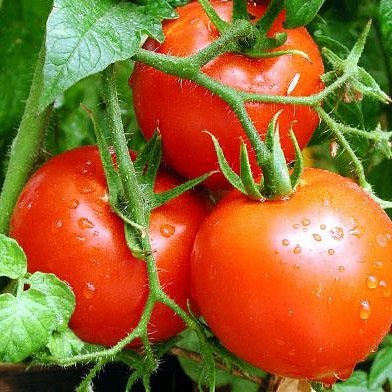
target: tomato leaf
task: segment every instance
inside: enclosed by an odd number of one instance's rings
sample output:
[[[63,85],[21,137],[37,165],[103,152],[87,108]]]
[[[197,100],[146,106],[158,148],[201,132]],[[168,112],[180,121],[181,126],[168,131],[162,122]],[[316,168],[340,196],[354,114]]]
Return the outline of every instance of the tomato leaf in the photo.
[[[378,351],[373,362],[370,370],[369,379],[369,386],[371,390],[376,390],[374,389],[381,388],[392,376],[392,346],[387,346]]]
[[[67,327],[70,318],[75,308],[75,297],[69,286],[64,282],[58,279],[55,275],[37,272],[29,277],[28,282],[34,290],[38,290],[45,294],[47,301],[49,307],[55,315],[57,320],[57,324],[56,328],[59,330]]]
[[[27,262],[26,257],[22,249],[15,240],[8,237],[0,233],[0,276],[7,277],[11,279],[16,279],[24,277],[27,271]]]
[[[368,383],[368,376],[366,372],[362,371],[355,371],[351,377],[347,380],[343,382],[338,383],[333,386],[332,391],[337,392],[369,392]],[[381,392],[380,389],[377,389],[372,392]]]
[[[390,72],[392,72],[392,0],[381,0],[379,10],[379,19],[381,32],[381,36],[383,44],[384,49],[386,53],[390,60],[389,63]]]
[[[55,0],[53,10],[48,18],[46,42],[46,58],[44,68],[44,87],[40,102],[40,109],[44,108],[60,94],[81,79],[87,76],[101,71],[114,62],[132,57],[140,46],[145,34],[161,41],[163,37],[160,21],[163,17],[170,18],[174,15],[172,10],[164,0],[160,0],[154,6],[154,1],[144,1],[142,5],[116,0]],[[164,4],[166,8],[158,7]]]
[[[47,348],[49,349],[51,356],[57,359],[68,358],[81,352],[85,345],[83,341],[81,341],[70,329],[66,329],[61,332],[55,332],[51,335],[47,344]]]
[[[0,13],[0,89],[1,93],[0,106],[0,135],[2,136],[12,131],[17,126],[27,98],[34,69],[34,65],[37,59],[38,52],[43,39],[45,27],[45,22],[51,6],[52,0],[37,0],[33,1],[4,1]]]
[[[326,0],[309,0],[305,1],[301,0],[285,0],[286,17],[285,24],[285,28],[294,28],[305,25],[311,22],[312,20],[317,14],[325,1]]]
[[[54,330],[57,324],[56,316],[49,306],[45,294],[38,290],[30,289],[15,297],[9,293],[0,295],[0,360],[6,362],[17,362],[21,361],[38,349],[46,344],[52,331]]]

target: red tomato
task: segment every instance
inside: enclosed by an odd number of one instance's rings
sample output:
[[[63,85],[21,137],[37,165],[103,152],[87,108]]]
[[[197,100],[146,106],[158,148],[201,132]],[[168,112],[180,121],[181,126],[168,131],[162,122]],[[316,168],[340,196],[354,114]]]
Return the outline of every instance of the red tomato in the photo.
[[[221,144],[228,160],[235,170],[239,171],[239,140],[246,137],[239,120],[226,103],[217,96],[192,82],[168,75],[142,64],[137,64],[129,83],[133,89],[135,110],[141,130],[148,139],[158,127],[163,138],[164,158],[167,164],[186,177],[195,177],[219,167],[210,136],[203,132],[207,130],[216,136]],[[206,74],[228,86],[247,92],[276,95],[307,96],[320,91],[323,87],[320,77],[324,70],[319,50],[305,28],[286,30],[282,27],[285,15],[281,14],[270,31],[271,36],[277,32],[287,32],[287,41],[279,50],[300,49],[309,56],[310,61],[298,55],[288,55],[267,59],[252,59],[240,54],[226,53],[208,64],[202,69]],[[207,17],[197,1],[177,9],[180,18],[168,22],[164,25],[165,41],[161,45],[150,39],[145,43],[145,48],[158,52],[178,56],[186,56],[196,53],[218,38],[219,34]],[[294,150],[287,131],[292,125],[300,146],[304,147],[308,142],[319,121],[317,114],[310,107],[300,106],[254,103],[249,103],[245,106],[260,135],[264,137],[268,124],[275,113],[283,109],[279,119],[282,146],[289,162],[294,159]],[[221,17],[228,21],[231,17],[232,1],[220,0],[210,2]],[[215,188],[220,188],[229,186],[221,174],[216,174],[206,181],[208,186]],[[265,5],[250,3],[247,8],[257,21],[265,11]],[[256,174],[258,170],[252,156],[252,165]]]
[[[302,181],[296,192],[287,200],[258,202],[252,201],[234,191],[221,201],[201,226],[195,240],[191,267],[192,295],[198,308],[215,334],[227,348],[243,359],[269,372],[284,376],[329,381],[348,377],[356,363],[364,359],[379,343],[388,330],[392,320],[392,223],[382,209],[355,183],[338,175],[317,169],[305,169]]]
[[[90,146],[75,149],[55,157],[42,166],[30,179],[22,192],[12,216],[10,235],[18,241],[26,253],[30,272],[39,271],[55,273],[58,277],[68,282],[76,294],[76,308],[69,325],[82,340],[111,347],[135,327],[138,322],[148,294],[148,286],[145,262],[134,258],[126,245],[122,220],[112,212],[108,200],[108,191],[97,147]],[[205,202],[194,194],[188,192],[152,212],[150,227],[150,234],[160,279],[166,293],[181,306],[186,309],[190,283],[190,255],[197,228],[206,215]],[[184,328],[183,322],[166,306],[158,303],[153,311],[149,329],[150,338],[154,341],[159,341],[173,336]],[[178,185],[178,180],[164,172],[159,172],[155,191],[160,192]]]

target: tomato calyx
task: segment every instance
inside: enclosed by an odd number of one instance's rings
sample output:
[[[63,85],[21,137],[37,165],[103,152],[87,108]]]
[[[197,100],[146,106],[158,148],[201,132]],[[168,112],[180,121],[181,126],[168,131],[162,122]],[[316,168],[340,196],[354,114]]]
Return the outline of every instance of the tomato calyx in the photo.
[[[296,158],[291,171],[287,165],[285,157],[280,143],[278,119],[281,112],[277,112],[270,122],[267,130],[263,153],[257,161],[263,173],[262,179],[259,184],[254,178],[250,164],[249,155],[247,146],[243,140],[241,140],[240,149],[240,173],[236,174],[230,166],[217,139],[214,135],[210,133],[218,159],[219,166],[223,174],[233,187],[253,200],[276,199],[284,199],[289,197],[295,190],[300,180],[304,165],[301,151],[295,136],[292,130],[290,130],[290,135],[295,151]]]

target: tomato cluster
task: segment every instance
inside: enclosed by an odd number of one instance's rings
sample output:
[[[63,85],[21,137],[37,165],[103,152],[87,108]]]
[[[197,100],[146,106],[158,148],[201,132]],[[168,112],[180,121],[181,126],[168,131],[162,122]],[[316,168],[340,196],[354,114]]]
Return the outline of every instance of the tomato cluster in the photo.
[[[208,213],[203,197],[189,191],[152,212],[149,231],[161,285],[166,293],[185,310],[190,298],[218,339],[230,350],[241,358],[267,371],[280,375],[331,382],[348,376],[357,362],[365,358],[379,343],[388,330],[392,319],[392,223],[374,200],[352,181],[320,169],[306,169],[296,192],[287,199],[255,201],[233,190]],[[127,335],[138,323],[148,294],[148,283],[144,261],[134,258],[126,244],[122,220],[110,209],[106,180],[96,147],[82,147],[57,156],[46,163],[31,177],[20,196],[12,217],[10,234],[20,242],[28,257],[30,271],[53,272],[70,284],[76,294],[76,310],[69,324],[78,336],[89,342],[111,346]],[[229,164],[238,171],[239,140],[246,137],[237,117],[222,99],[192,82],[185,81],[138,63],[130,80],[133,90],[136,114],[142,131],[148,139],[158,127],[163,139],[164,162],[184,177],[192,178],[218,167],[216,155],[208,131],[214,134],[221,144]],[[249,58],[242,54],[225,54],[208,63],[202,70],[210,77],[239,90],[263,94],[307,96],[321,91],[323,66],[318,48],[304,28],[285,30],[281,13],[268,33],[287,32],[287,41],[279,50],[301,49],[309,58],[291,54],[265,59]],[[218,37],[218,33],[196,1],[178,9],[179,18],[164,24],[165,40],[163,45],[149,39],[144,47],[166,55],[187,56],[198,52]],[[279,118],[281,142],[287,161],[293,160],[294,152],[288,133],[291,126],[301,147],[306,145],[319,121],[315,112],[306,106],[248,103],[246,109],[262,139],[269,122],[276,112],[283,110]],[[183,329],[185,325],[174,312],[162,304],[156,304],[149,325],[149,337],[156,342],[169,338]],[[176,186],[180,180],[165,171],[159,171],[155,188],[158,193]],[[223,19],[230,20],[232,5],[231,1],[215,0],[210,2]],[[265,12],[265,5],[251,1],[247,9],[256,22]],[[216,189],[227,188],[228,184],[220,173],[207,180],[207,186]],[[252,156],[251,165],[256,175],[261,174]]]

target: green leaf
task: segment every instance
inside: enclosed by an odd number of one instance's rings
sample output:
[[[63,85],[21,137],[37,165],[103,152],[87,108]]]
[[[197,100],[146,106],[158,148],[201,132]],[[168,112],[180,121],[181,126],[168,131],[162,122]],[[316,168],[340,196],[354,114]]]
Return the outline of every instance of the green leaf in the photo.
[[[383,46],[386,52],[390,59],[389,64],[390,72],[392,72],[392,0],[381,0],[379,10],[379,21],[380,25],[381,35]]]
[[[392,377],[392,347],[388,346],[378,351],[373,362],[370,370],[369,379],[369,387],[373,390],[382,387],[388,380],[388,379]]]
[[[75,308],[75,297],[70,287],[64,282],[58,279],[55,275],[37,272],[29,277],[28,282],[30,284],[31,288],[39,291],[45,294],[48,305],[52,312],[55,314],[57,321],[56,329],[65,329],[67,326],[70,318]]]
[[[50,337],[47,346],[50,352],[51,356],[57,359],[65,359],[70,357],[74,355],[80,354],[83,349],[85,345],[73,332],[73,331],[68,328],[60,332],[54,332]]]
[[[56,316],[48,305],[48,302],[44,293],[38,290],[32,289],[23,292],[17,297],[7,293],[0,295],[0,361],[7,362],[20,362],[32,353],[43,346],[47,343],[50,335],[55,328],[57,324]]]
[[[347,380],[343,382],[340,382],[334,385],[332,389],[333,392],[369,392],[368,381],[368,376],[366,372],[358,370],[354,372],[352,376]],[[372,392],[381,392],[384,390],[377,388],[379,389],[372,390]]]
[[[326,0],[309,0],[305,1],[301,0],[285,0],[286,17],[285,24],[285,28],[294,28],[305,25],[311,22],[317,14],[325,1]]]
[[[142,43],[143,37],[146,34],[158,40],[164,40],[160,22],[162,15],[152,5],[152,0],[146,5],[139,5],[118,0],[55,0],[53,10],[48,18],[46,44],[46,59],[44,67],[44,89],[41,97],[40,108],[42,109],[68,88],[84,77],[101,71],[114,62],[132,57]],[[172,17],[174,13],[170,12],[166,17]]]
[[[11,279],[16,279],[24,277],[27,271],[27,260],[25,255],[22,249],[15,240],[8,237],[0,233],[0,276],[7,277]]]
[[[52,0],[14,0],[4,2],[0,12],[0,89],[1,93],[0,106],[0,137],[12,131],[16,128],[20,119],[30,87],[32,77],[39,50],[43,40],[45,28],[45,23],[52,4]]]

